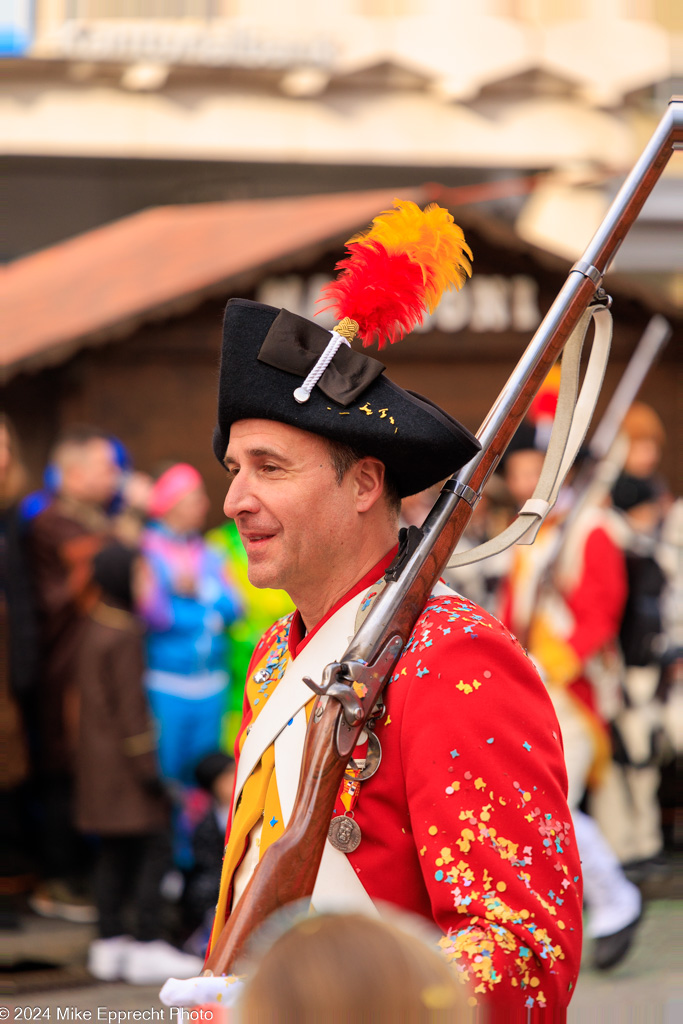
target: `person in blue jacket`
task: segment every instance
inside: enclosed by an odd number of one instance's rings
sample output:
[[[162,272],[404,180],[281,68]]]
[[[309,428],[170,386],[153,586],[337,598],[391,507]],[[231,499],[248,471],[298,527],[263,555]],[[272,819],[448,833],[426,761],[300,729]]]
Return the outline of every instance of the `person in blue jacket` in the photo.
[[[209,505],[201,476],[191,465],[177,464],[168,469],[157,481],[151,493],[149,508],[150,523],[141,540],[147,575],[138,611],[147,625],[147,692],[159,734],[159,754],[162,776],[187,786],[193,784],[193,769],[200,758],[219,747],[222,720],[227,708],[228,677],[225,668],[225,629],[242,611],[235,586],[225,575],[224,564],[201,536]]]

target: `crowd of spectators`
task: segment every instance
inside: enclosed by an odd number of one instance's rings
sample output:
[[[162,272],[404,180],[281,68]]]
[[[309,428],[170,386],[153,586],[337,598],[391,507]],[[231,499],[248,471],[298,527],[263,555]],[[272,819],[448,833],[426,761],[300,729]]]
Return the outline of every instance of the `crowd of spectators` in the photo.
[[[1,787],[3,923],[11,928],[26,901],[37,914],[96,924],[99,933],[90,946],[89,969],[96,978],[146,984],[200,973],[218,887],[234,773],[233,746],[240,718],[245,677],[253,646],[265,628],[292,608],[286,594],[256,590],[248,584],[245,553],[232,521],[203,534],[210,506],[200,473],[188,463],[167,463],[153,476],[135,471],[121,442],[89,426],[71,428],[56,440],[40,490],[30,492],[17,439],[7,418],[0,419],[0,479],[2,483],[2,680],[0,718],[4,750]],[[681,510],[657,473],[665,434],[656,413],[638,404],[624,424],[629,446],[621,473],[599,514],[611,517],[610,541],[618,552],[610,584],[622,581],[611,646],[618,655],[617,697],[600,711],[612,751],[598,784],[576,793],[576,816],[588,810],[629,878],[640,883],[666,867],[667,823],[661,815],[661,767],[680,750],[681,582]],[[499,614],[515,569],[500,557],[460,571],[448,582]],[[514,455],[481,504],[465,543],[474,544],[499,530],[511,517],[520,483],[513,475]],[[403,522],[421,524],[439,489],[404,501]],[[540,457],[530,441],[515,465],[540,470]],[[532,655],[542,599],[537,595],[527,639]],[[552,684],[552,665],[543,666],[547,627],[536,660]],[[564,666],[572,662],[571,637],[552,639],[565,644]],[[579,670],[588,672],[588,653]],[[565,679],[564,693],[576,683]]]
[[[135,471],[120,441],[90,427],[73,427],[55,441],[41,490],[28,493],[19,448],[10,423],[4,418],[0,427],[3,488],[3,615],[4,619],[2,724],[8,743],[7,771],[2,783],[5,891],[11,895],[4,916],[10,925],[21,894],[36,914],[97,924],[98,935],[90,947],[88,968],[96,978],[148,984],[199,972],[220,870],[232,775],[232,750],[245,674],[244,647],[254,644],[263,627],[263,615],[250,618],[246,608],[255,606],[246,575],[220,527],[209,541],[202,536],[210,506],[200,473],[187,463],[169,463],[154,478]],[[274,618],[290,608],[286,595],[270,592],[267,602]],[[229,631],[238,629],[242,647]]]

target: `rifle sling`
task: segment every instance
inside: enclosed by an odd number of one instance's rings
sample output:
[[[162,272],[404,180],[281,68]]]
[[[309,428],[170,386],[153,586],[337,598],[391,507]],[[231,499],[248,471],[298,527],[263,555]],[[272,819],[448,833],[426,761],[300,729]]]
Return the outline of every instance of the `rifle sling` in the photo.
[[[511,524],[501,533],[473,549],[452,555],[448,563],[449,569],[477,562],[502,552],[516,543],[529,544],[533,542],[542,523],[556,502],[560,489],[586,435],[599,395],[609,355],[612,333],[612,318],[609,310],[601,306],[591,306],[584,312],[568,341],[563,352],[557,409],[541,474],[533,496],[527,501]],[[582,349],[591,319],[595,321],[595,331],[586,373],[580,391],[578,387]]]

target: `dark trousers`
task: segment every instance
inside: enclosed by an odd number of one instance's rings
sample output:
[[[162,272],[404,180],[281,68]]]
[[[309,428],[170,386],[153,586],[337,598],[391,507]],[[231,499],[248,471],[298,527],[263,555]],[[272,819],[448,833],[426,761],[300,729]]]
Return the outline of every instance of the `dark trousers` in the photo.
[[[137,941],[151,941],[160,937],[162,908],[161,881],[170,865],[170,841],[166,832],[143,835],[102,837],[95,873],[95,894],[99,917],[99,937],[109,938],[130,932]],[[131,928],[126,927],[127,911],[132,912]]]
[[[74,781],[71,776],[64,774],[44,777],[39,783],[43,817],[44,840],[41,850],[44,877],[65,880],[77,891],[83,890],[89,877],[93,861],[91,846],[76,829],[73,820],[73,801]]]

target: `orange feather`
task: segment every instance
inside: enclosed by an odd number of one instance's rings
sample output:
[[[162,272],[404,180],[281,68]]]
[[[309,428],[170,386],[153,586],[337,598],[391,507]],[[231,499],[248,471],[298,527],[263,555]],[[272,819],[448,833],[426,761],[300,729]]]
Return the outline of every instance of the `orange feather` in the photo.
[[[338,278],[323,289],[323,298],[327,299],[339,318],[350,317],[359,323],[358,335],[366,346],[377,338],[380,349],[388,341],[393,343],[415,327],[426,311],[433,312],[445,291],[452,287],[460,289],[471,272],[471,251],[449,211],[430,203],[423,212],[412,200],[393,200],[396,209],[385,211],[374,218],[370,229],[351,238],[347,244],[347,256],[337,264]]]

